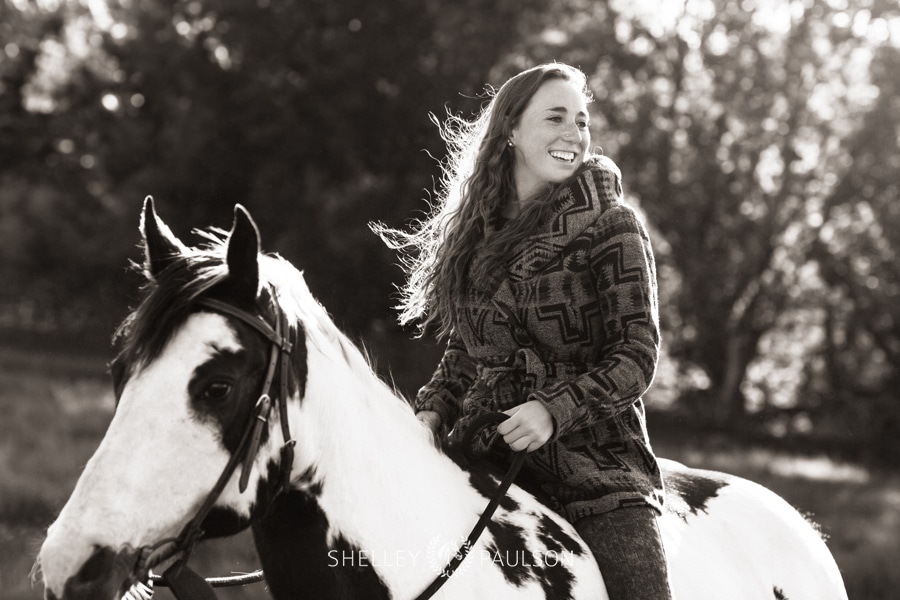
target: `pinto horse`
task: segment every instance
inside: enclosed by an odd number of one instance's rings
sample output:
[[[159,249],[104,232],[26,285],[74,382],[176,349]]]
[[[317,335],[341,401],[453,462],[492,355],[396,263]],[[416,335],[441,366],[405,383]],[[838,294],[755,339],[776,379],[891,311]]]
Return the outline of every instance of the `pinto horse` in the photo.
[[[38,561],[47,600],[117,600],[148,575],[149,557],[170,545],[184,558],[198,539],[228,536],[250,526],[270,593],[275,599],[318,598],[414,599],[438,577],[499,486],[496,475],[475,467],[467,472],[440,450],[404,400],[376,376],[361,351],[342,334],[310,293],[299,271],[277,256],[260,254],[259,232],[246,210],[237,206],[232,231],[207,231],[200,247],[186,247],[157,216],[149,197],[141,215],[147,283],[143,300],[118,330],[120,352],[112,367],[118,405],[108,430],[42,545]],[[839,570],[818,533],[799,513],[772,492],[746,480],[661,460],[668,497],[660,523],[677,598],[695,600],[826,600],[847,598]],[[434,597],[468,599],[601,599],[609,597],[590,551],[569,523],[519,487],[512,486],[464,560]]]

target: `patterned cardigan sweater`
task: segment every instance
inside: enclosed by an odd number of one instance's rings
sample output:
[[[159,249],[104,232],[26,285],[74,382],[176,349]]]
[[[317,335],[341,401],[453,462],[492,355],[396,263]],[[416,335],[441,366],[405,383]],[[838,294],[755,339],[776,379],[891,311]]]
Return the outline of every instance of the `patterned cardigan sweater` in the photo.
[[[605,156],[591,157],[588,167],[558,196],[551,215],[538,232],[515,246],[507,271],[494,274],[489,281],[470,281],[467,297],[440,364],[429,382],[420,390],[414,403],[416,410],[437,411],[456,437],[481,412],[506,410],[529,400],[540,400],[552,415],[556,431],[548,443],[528,455],[526,469],[570,521],[630,505],[648,505],[661,509],[663,494],[661,475],[648,439],[642,396],[654,378],[659,348],[658,312],[655,264],[647,232],[633,209],[623,202],[620,169]],[[501,460],[510,460],[508,447]]]

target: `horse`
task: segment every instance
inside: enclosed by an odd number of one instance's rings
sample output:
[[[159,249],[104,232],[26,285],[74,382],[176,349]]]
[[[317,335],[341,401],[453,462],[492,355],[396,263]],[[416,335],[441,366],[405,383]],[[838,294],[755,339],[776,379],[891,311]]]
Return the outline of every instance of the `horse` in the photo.
[[[198,246],[186,247],[158,216],[149,196],[140,215],[146,284],[141,301],[117,330],[118,355],[111,365],[117,405],[108,429],[42,544],[35,566],[47,600],[141,598],[133,591],[160,559],[182,565],[198,540],[232,535],[250,527],[271,597],[284,600],[311,593],[320,599],[414,599],[435,580],[444,584],[432,597],[450,599],[608,599],[603,579],[589,549],[570,523],[516,484],[503,494],[486,527],[452,574],[445,569],[448,557],[459,559],[465,537],[498,489],[500,476],[474,462],[467,471],[447,454],[416,418],[408,402],[374,372],[365,353],[342,333],[310,292],[300,272],[279,255],[261,253],[259,230],[244,207],[235,206],[232,230],[207,229]],[[748,480],[660,459],[668,499],[659,521],[676,598],[698,600],[838,600],[847,598],[839,569],[815,527],[778,495]]]

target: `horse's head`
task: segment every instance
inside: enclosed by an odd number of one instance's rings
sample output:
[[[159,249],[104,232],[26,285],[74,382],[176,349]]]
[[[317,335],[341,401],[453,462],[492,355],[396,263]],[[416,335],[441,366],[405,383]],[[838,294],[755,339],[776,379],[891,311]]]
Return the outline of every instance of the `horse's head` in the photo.
[[[143,271],[148,279],[143,300],[118,330],[119,353],[112,367],[117,398],[116,411],[100,446],[87,465],[73,493],[50,530],[39,557],[47,598],[116,600],[134,582],[135,570],[151,549],[164,554],[171,540],[193,542],[192,536],[214,537],[233,534],[248,526],[276,492],[282,475],[294,466],[291,452],[283,453],[288,398],[298,398],[306,383],[304,330],[299,324],[296,291],[290,299],[278,291],[286,278],[309,295],[298,272],[281,259],[260,254],[258,229],[244,209],[237,206],[231,234],[207,234],[208,243],[200,248],[187,248],[155,214],[152,201],[147,199],[141,224],[145,253]],[[259,399],[267,388],[273,405]],[[282,358],[282,350],[291,351],[290,358]]]

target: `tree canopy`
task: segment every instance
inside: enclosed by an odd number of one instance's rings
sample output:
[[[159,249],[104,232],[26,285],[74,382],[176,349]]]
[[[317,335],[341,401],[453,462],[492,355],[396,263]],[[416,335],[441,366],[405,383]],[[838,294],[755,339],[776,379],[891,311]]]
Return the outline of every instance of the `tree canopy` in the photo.
[[[189,238],[192,225],[228,227],[233,203],[245,204],[261,225],[267,245],[304,269],[312,289],[343,326],[361,336],[395,329],[392,296],[401,274],[394,257],[366,227],[374,219],[400,227],[426,210],[445,150],[431,115],[475,115],[488,89],[526,66],[557,59],[583,68],[592,83],[592,137],[623,170],[627,195],[648,218],[659,263],[666,354],[653,392],[658,400],[715,423],[762,424],[768,432],[822,435],[852,443],[877,438],[876,448],[896,448],[900,424],[900,308],[897,252],[900,248],[900,7],[888,0],[699,0],[665,3],[618,0],[388,0],[81,0],[4,0],[0,6],[0,270],[0,325],[11,340],[17,333],[108,332],[125,313],[137,283],[123,266],[137,258],[137,213],[144,197],[151,194],[178,235]]]

